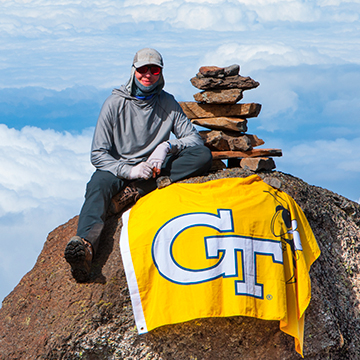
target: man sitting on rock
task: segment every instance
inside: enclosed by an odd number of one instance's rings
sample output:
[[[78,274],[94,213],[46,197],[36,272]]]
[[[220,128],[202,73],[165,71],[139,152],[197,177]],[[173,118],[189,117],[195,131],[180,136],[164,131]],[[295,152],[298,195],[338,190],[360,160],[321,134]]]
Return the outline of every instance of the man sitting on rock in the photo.
[[[163,62],[162,56],[154,49],[145,48],[137,52],[134,58],[129,81],[119,89],[115,89],[105,102],[100,112],[92,143],[91,162],[97,168],[87,185],[84,203],[79,216],[77,235],[71,238],[65,249],[65,259],[70,264],[73,277],[80,283],[89,279],[92,260],[98,248],[101,231],[108,211],[118,213],[141,197],[157,188],[191,176],[198,176],[209,170],[212,159],[210,150],[206,147],[197,131],[172,95],[164,91]],[[170,133],[174,134],[176,138],[170,140]]]

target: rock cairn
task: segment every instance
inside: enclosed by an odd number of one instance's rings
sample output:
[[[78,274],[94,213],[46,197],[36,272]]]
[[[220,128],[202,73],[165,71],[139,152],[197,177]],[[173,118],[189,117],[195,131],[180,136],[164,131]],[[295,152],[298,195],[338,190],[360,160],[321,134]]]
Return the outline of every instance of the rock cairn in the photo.
[[[239,75],[240,66],[235,64],[227,67],[207,66],[201,67],[197,75],[190,79],[192,85],[202,91],[194,95],[195,102],[179,102],[182,108],[188,118],[195,124],[208,129],[200,132],[205,144],[212,151],[213,159],[213,170],[221,169],[226,167],[222,160],[227,160],[227,168],[238,166],[252,171],[271,170],[276,167],[272,156],[282,156],[282,151],[278,149],[253,149],[264,144],[263,140],[252,134],[247,134],[247,119],[257,117],[261,109],[261,104],[255,103],[238,103],[243,97],[243,91],[258,87],[260,83],[250,78]]]

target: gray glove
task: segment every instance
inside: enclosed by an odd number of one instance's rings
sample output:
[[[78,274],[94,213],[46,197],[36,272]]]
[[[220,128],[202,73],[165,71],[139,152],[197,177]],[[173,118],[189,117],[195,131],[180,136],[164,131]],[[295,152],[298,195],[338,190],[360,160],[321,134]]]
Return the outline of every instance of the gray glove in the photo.
[[[162,165],[166,156],[170,150],[170,144],[166,141],[157,146],[147,160],[147,162],[148,162],[159,171],[160,171]]]
[[[152,175],[153,172],[152,171],[153,166],[148,162],[142,162],[138,164],[131,168],[129,176],[129,179],[141,179],[139,178],[145,179],[149,179]]]

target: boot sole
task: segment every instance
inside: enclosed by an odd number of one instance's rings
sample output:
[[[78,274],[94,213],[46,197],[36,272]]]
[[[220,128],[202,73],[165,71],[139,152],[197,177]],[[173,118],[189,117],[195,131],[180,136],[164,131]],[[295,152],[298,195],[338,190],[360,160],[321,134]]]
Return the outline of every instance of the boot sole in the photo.
[[[72,274],[76,281],[81,282],[88,280],[90,272],[90,268],[87,265],[85,259],[85,247],[81,239],[71,239],[67,245],[65,251],[64,256],[65,254],[65,259],[70,265]]]

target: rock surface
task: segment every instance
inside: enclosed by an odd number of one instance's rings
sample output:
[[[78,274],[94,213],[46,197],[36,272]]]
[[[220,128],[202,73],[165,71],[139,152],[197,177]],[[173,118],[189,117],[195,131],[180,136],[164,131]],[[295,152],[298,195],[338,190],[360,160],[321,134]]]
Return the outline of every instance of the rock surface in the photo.
[[[197,93],[193,95],[195,101],[200,102],[215,104],[234,104],[241,100],[243,96],[243,90],[239,89],[224,89],[225,90],[202,91],[204,92]]]
[[[263,157],[282,156],[282,152],[281,149],[251,149],[253,150],[243,151],[212,151],[213,160],[214,159],[229,159],[236,158],[241,159],[239,158],[256,157]]]
[[[207,118],[191,119],[192,123],[206,128],[213,129],[234,131],[241,132],[247,132],[247,121],[246,119],[226,117],[215,117],[213,118]]]
[[[261,110],[261,104],[254,103],[242,104],[226,104],[222,105],[216,104],[199,104],[195,102],[181,102],[179,103],[183,110],[186,116],[190,119],[210,118],[223,117],[233,117],[246,118],[257,117]]]
[[[258,138],[256,135],[248,134],[239,134],[235,132],[225,131],[198,131],[203,140],[205,145],[211,150],[220,151],[248,151],[257,146],[264,144],[263,140]]]
[[[199,72],[196,76],[200,78],[203,77],[213,77],[222,78],[227,76],[231,76],[238,75],[240,70],[240,66],[237,64],[235,64],[230,66],[222,68],[223,67],[211,66],[204,66],[200,67]]]
[[[6,297],[0,310],[0,359],[85,359],[89,360],[120,359],[161,359],[165,360],[200,359],[206,360],[261,359],[300,359],[299,355],[294,351],[294,339],[280,331],[278,322],[241,317],[201,319],[175,325],[162,327],[141,336],[137,334],[118,244],[121,227],[121,215],[108,217],[102,238],[102,247],[95,259],[90,282],[82,284],[75,283],[70,274],[70,269],[62,255],[68,239],[75,234],[78,217],[73,218],[50,233],[33,269],[26,274],[11,294]],[[321,256],[313,265],[310,273],[312,281],[312,299],[306,312],[304,353],[305,359],[320,360],[360,359],[360,330],[359,319],[360,282],[359,273],[360,249],[360,205],[320,187],[311,186],[299,179],[283,173],[274,171],[259,173],[267,182],[282,183],[281,189],[293,197],[302,208],[313,230],[322,252]],[[202,182],[225,177],[244,177],[254,173],[235,167],[188,180],[184,182]]]
[[[251,136],[241,134],[240,137],[238,133],[221,131],[200,131],[199,133],[203,140],[205,145],[211,149],[209,150],[224,151],[247,151],[251,150],[253,146]]]
[[[267,171],[275,169],[276,167],[274,160],[271,158],[263,158],[259,157],[261,158],[245,158],[241,159],[240,164],[241,168],[248,170],[253,170],[251,171],[257,172],[265,170]]]
[[[207,77],[203,77],[199,78],[197,76],[190,79],[191,84],[195,87],[202,90],[228,89],[235,88],[239,89],[246,90],[252,89],[257,87],[261,84],[249,77],[244,77],[240,75],[236,75],[234,76],[230,76],[222,78]]]

